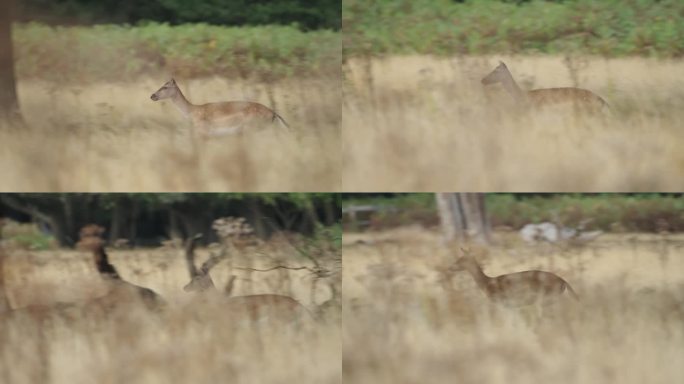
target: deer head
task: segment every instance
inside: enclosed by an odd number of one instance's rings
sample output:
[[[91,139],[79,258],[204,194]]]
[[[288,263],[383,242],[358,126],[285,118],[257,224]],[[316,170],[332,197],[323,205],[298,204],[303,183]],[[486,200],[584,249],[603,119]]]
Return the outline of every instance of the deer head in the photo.
[[[491,72],[480,81],[484,85],[488,85],[500,82],[502,82],[505,78],[510,73],[508,69],[504,63],[500,61],[500,64]]]
[[[157,91],[150,96],[151,100],[156,101],[163,99],[170,98],[174,96],[178,93],[178,86],[173,78],[167,82]]]

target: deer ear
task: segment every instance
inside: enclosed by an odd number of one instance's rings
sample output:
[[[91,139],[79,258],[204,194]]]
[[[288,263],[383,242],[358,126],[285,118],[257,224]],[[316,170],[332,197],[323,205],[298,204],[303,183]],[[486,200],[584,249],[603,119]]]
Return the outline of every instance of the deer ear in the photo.
[[[505,63],[503,61],[499,61],[500,65],[504,67],[506,67]]]

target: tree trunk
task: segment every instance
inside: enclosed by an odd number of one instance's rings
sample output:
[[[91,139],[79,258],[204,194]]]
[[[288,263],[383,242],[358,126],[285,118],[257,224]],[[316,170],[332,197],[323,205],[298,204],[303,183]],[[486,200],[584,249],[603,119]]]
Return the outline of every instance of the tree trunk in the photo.
[[[249,212],[255,233],[257,237],[263,239],[267,238],[268,234],[261,208],[261,204],[259,199],[255,196],[251,196],[246,198]]]
[[[16,90],[12,38],[11,34],[12,8],[13,0],[0,0],[0,120],[7,120],[12,123],[21,122],[19,107]]]
[[[180,227],[177,213],[171,208],[167,209],[169,221],[167,235],[171,239],[184,239],[183,233]],[[191,238],[194,234],[187,233],[186,238]],[[201,239],[197,241],[203,241]]]
[[[139,203],[136,199],[131,202],[130,216],[129,214],[130,223],[128,226],[129,231],[128,232],[127,237],[130,241],[131,246],[136,246],[135,241],[137,237],[137,229],[138,217],[140,208]]]
[[[4,281],[4,269],[5,255],[4,250],[0,245],[0,314],[10,310],[9,300],[6,294],[5,286]]]
[[[114,201],[114,205],[112,209],[112,214],[109,229],[109,241],[111,245],[117,240],[121,238],[123,233],[122,229],[126,220],[125,215],[125,208],[123,199],[117,197]]]
[[[489,224],[487,217],[484,199],[484,194],[472,193],[436,193],[436,199],[445,239],[447,242],[456,241],[462,241],[469,239],[481,244],[490,244],[491,238]]]
[[[462,210],[462,205],[460,201],[459,194],[455,193],[437,193],[436,197],[439,215],[444,234],[445,240],[448,242],[455,240],[461,241],[465,239],[465,216]]]

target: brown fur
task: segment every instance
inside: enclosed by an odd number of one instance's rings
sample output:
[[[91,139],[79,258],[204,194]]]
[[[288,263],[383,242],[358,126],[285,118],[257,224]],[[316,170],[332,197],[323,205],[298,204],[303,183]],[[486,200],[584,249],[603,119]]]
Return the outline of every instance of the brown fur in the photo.
[[[546,302],[560,297],[565,291],[569,292],[574,299],[578,299],[577,295],[568,283],[557,275],[549,272],[534,270],[520,272],[491,277],[487,276],[475,259],[469,256],[463,256],[457,260],[452,269],[458,271],[464,270],[469,272],[481,290],[493,301],[515,306],[528,305],[541,301]]]
[[[150,96],[153,101],[170,98],[186,117],[190,119],[197,135],[204,138],[226,134],[234,134],[263,128],[276,123],[282,123],[286,129],[288,126],[284,119],[273,110],[259,103],[247,101],[236,101],[220,102],[197,105],[190,103],[184,96],[173,78],[161,87],[158,91]]]
[[[79,243],[81,249],[92,252],[93,260],[96,268],[101,277],[109,284],[109,291],[107,295],[99,300],[101,300],[111,306],[121,302],[128,301],[132,299],[142,300],[142,303],[150,309],[160,309],[164,302],[162,298],[156,293],[150,289],[133,284],[123,280],[114,266],[109,261],[105,248],[103,239],[93,236],[91,232],[85,231],[86,235],[82,237]],[[104,233],[104,228],[99,227],[103,229],[98,234]],[[84,230],[80,231],[84,235]],[[84,229],[89,227],[87,225]]]
[[[506,90],[516,101],[534,108],[543,108],[551,105],[566,104],[573,104],[579,112],[598,113],[605,109],[609,109],[608,103],[602,98],[589,90],[572,87],[550,88],[538,89],[526,91],[521,90],[513,78],[506,65],[501,61],[499,66],[482,79],[482,85],[488,85],[498,83],[502,84]]]
[[[285,323],[299,321],[304,317],[313,317],[308,309],[296,300],[288,296],[272,294],[260,294],[232,297],[227,297],[226,306],[231,314],[238,316],[244,316],[253,321],[263,318],[269,317]],[[183,289],[188,292],[204,292],[210,290],[215,290],[215,286],[209,274],[210,270],[227,256],[225,255],[213,256],[198,269],[194,266],[194,252],[196,243],[201,236],[197,234],[186,241],[186,261],[191,280]]]
[[[554,104],[565,103],[576,103],[578,107],[592,113],[599,113],[603,108],[608,106],[604,99],[590,91],[585,89],[569,87],[563,88],[554,88],[538,89],[527,91],[527,97],[534,107],[543,107]]]

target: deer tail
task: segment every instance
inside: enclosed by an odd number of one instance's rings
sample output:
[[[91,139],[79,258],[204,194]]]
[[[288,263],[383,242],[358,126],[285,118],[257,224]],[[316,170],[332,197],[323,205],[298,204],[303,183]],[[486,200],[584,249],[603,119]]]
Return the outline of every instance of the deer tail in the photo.
[[[276,120],[283,125],[286,129],[290,129],[290,127],[282,117],[278,113],[274,112],[273,113],[272,121],[275,122],[276,122]]]
[[[579,297],[570,285],[566,282],[565,283],[565,287],[566,289],[576,301],[580,301],[579,298]]]

